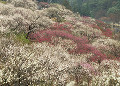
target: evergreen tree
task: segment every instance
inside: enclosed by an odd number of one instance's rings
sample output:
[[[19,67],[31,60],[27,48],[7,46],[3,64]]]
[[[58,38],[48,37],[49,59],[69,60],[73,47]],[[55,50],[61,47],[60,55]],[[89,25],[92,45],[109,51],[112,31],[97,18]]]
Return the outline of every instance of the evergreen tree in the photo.
[[[68,1],[67,0],[63,0],[62,2],[62,6],[63,4],[67,9],[71,9],[71,7]]]

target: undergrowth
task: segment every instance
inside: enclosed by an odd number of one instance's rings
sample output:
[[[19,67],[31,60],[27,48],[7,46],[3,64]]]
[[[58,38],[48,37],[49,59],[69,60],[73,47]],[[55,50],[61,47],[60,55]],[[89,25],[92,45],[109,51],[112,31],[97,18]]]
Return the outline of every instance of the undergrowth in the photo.
[[[21,33],[15,33],[15,40],[22,43],[23,44],[30,44],[31,43],[30,40],[26,39],[27,34],[23,32],[19,32]]]
[[[16,43],[29,44],[32,42],[26,38],[27,34],[27,33],[22,32],[16,33],[18,32],[10,32],[8,33],[2,33],[2,37],[9,38],[7,39],[14,40]]]

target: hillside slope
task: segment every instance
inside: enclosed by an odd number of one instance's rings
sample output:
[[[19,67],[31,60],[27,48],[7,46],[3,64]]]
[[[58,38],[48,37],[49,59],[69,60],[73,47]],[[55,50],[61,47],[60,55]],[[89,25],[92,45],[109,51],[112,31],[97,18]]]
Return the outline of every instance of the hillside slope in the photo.
[[[75,86],[81,86],[85,85],[92,86],[99,86],[120,85],[120,73],[119,75],[120,69],[120,42],[118,38],[113,33],[114,31],[111,26],[101,21],[93,19],[89,17],[81,17],[78,13],[74,14],[73,12],[58,4],[50,4],[47,9],[43,7],[40,11],[37,4],[31,0],[11,0],[6,4],[0,3],[0,60],[0,85],[3,86],[27,86],[25,85],[32,86],[70,86],[71,82]]]

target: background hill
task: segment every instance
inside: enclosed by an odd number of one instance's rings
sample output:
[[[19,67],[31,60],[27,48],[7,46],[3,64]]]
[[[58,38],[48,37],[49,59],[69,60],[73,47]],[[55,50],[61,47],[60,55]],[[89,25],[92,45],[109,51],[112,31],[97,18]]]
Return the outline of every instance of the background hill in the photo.
[[[71,5],[72,9],[80,13],[81,15],[86,16],[90,16],[98,19],[102,19],[103,17],[107,17],[106,20],[106,22],[108,18],[108,21],[117,22],[117,24],[120,20],[119,21],[120,17],[119,19],[120,11],[120,1],[118,0],[69,0]]]
[[[61,4],[65,6],[69,9],[70,9],[75,12],[79,12],[81,16],[87,16],[92,17],[98,19],[105,20],[103,21],[110,22],[119,23],[120,19],[120,1],[118,0],[37,0],[40,1],[44,1],[50,3],[57,3]]]

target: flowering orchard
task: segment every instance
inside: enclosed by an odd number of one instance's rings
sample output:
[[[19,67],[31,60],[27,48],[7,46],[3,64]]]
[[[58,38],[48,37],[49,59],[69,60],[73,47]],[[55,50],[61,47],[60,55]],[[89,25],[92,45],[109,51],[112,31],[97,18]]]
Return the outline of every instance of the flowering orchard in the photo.
[[[9,0],[8,4],[4,4],[0,3],[0,60],[0,86],[29,86],[27,85],[34,86],[120,86],[120,61],[119,63],[120,57],[120,41],[115,39],[111,27],[107,24],[101,21],[93,19],[90,17],[82,17],[78,14],[76,14],[62,6],[56,3],[52,4],[45,3],[43,2],[39,3],[34,0]]]
[[[29,39],[33,41],[43,42],[45,41],[51,43],[53,37],[61,37],[63,39],[69,39],[76,43],[77,44],[75,48],[71,50],[72,49],[68,49],[68,52],[71,54],[80,54],[91,53],[94,55],[90,58],[88,59],[91,61],[92,61],[100,63],[102,60],[107,59],[107,56],[99,50],[91,45],[90,43],[89,45],[89,41],[87,37],[87,36],[80,37],[73,35],[71,29],[74,29],[70,23],[66,23],[60,24],[61,23],[56,23],[54,24],[47,28],[48,29],[38,31],[34,33],[32,33],[29,35]],[[109,29],[102,29],[103,27],[105,28],[109,27],[105,25],[105,23],[99,21],[95,21],[98,22],[98,25],[95,26],[102,31],[105,36],[110,37],[112,35],[112,31]]]

